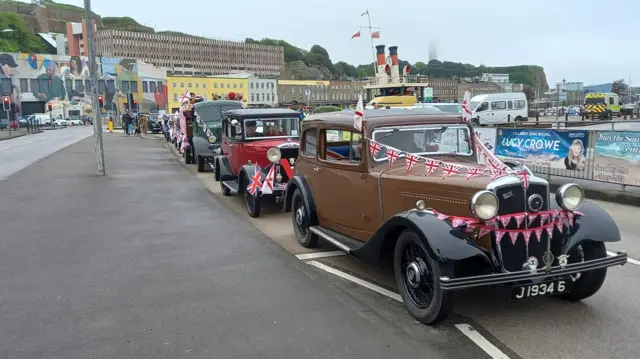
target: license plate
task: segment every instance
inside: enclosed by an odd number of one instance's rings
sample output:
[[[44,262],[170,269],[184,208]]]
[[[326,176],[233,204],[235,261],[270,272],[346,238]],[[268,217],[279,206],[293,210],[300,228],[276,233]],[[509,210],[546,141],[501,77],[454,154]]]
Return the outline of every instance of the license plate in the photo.
[[[516,300],[537,297],[554,295],[569,292],[570,290],[571,280],[555,280],[547,282],[532,284],[516,287],[513,289],[511,299]]]

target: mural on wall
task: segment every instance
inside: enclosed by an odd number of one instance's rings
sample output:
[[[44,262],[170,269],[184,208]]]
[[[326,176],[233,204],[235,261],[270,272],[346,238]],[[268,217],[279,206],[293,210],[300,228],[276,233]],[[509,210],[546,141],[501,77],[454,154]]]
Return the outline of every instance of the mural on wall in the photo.
[[[140,71],[137,60],[102,57],[100,59],[103,79],[116,79],[117,89],[108,89],[105,99],[106,103],[113,103],[120,109],[127,107],[127,93],[133,93],[134,99],[138,102],[140,111],[154,111],[160,109],[166,109],[167,103],[167,99],[166,78],[153,78],[145,76],[144,72]],[[135,82],[136,86],[131,86],[131,82]]]
[[[18,111],[29,103],[38,103],[52,101],[75,101],[80,100],[90,104],[90,97],[86,93],[89,77],[88,58],[83,56],[71,56],[21,53],[0,53],[0,79],[11,78],[11,93],[12,101],[18,106]],[[100,80],[116,80],[115,88],[106,86],[105,103],[114,103],[120,111],[126,101],[126,92],[123,88],[123,82],[134,81],[138,84],[133,93],[140,106],[140,110],[145,111],[152,109],[166,109],[167,102],[166,77],[157,76],[163,72],[157,69],[152,79],[138,72],[137,60],[130,59],[107,58],[103,57],[98,59],[98,65],[101,69]],[[143,81],[148,82],[143,90]],[[149,81],[154,82],[153,86],[149,86]],[[147,63],[147,67],[154,67]]]

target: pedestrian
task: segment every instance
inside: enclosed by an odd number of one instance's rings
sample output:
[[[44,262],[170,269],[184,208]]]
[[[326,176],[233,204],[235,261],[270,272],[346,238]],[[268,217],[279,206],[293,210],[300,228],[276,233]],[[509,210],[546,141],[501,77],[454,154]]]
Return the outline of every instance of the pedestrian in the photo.
[[[148,127],[148,120],[147,116],[143,115],[140,118],[139,122],[140,132],[140,137],[144,139],[147,135]]]
[[[129,113],[126,114],[127,118],[127,134],[129,135],[133,135],[133,119]]]
[[[110,133],[113,133],[114,124],[113,122],[113,118],[111,117],[109,117],[108,128]],[[86,126],[86,121],[85,124]]]

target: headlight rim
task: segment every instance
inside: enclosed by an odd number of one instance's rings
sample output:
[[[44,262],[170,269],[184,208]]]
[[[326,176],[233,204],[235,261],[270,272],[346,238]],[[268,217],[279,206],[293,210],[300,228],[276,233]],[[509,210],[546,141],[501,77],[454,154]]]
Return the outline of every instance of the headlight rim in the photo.
[[[268,160],[273,163],[278,163],[282,157],[282,154],[279,148],[275,147],[271,147],[267,152],[267,156],[266,154]],[[272,159],[271,156],[272,158],[271,152],[273,151],[277,151],[277,159]]]
[[[584,189],[579,185],[575,183],[568,183],[559,187],[557,191],[555,197],[556,202],[563,210],[572,212],[577,210],[584,204],[585,196]],[[579,205],[572,209],[566,207],[566,203],[564,199],[566,193],[571,187],[575,187],[579,189],[581,194],[581,199]]]
[[[475,193],[472,197],[470,207],[471,207],[471,211],[475,217],[481,220],[486,221],[491,219],[497,216],[499,209],[499,201],[496,195],[492,191],[486,190],[482,190]],[[478,215],[477,206],[478,199],[483,195],[488,195],[492,196],[495,200],[496,205],[495,210],[492,216],[485,218]]]

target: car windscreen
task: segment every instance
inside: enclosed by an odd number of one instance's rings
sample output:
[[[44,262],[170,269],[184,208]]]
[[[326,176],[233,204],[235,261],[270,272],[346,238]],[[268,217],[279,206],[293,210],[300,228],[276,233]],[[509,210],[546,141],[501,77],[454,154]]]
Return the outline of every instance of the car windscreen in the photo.
[[[299,136],[299,131],[300,121],[298,117],[288,118],[250,118],[244,120],[244,124],[245,138],[250,140],[253,139],[276,138],[297,137]]]
[[[585,104],[588,105],[599,104],[603,104],[605,103],[605,99],[604,97],[601,97],[597,98],[586,98],[585,100]]]
[[[241,104],[235,105],[214,105],[198,107],[197,112],[198,116],[209,126],[220,126],[221,122],[222,114],[224,111],[243,108]]]
[[[373,131],[373,139],[378,143],[395,148],[403,152],[407,152],[416,155],[435,155],[454,154],[468,156],[473,153],[470,143],[470,135],[468,127],[463,125],[431,125],[393,126],[378,128]],[[386,150],[384,149],[375,156],[376,162],[386,160]]]

